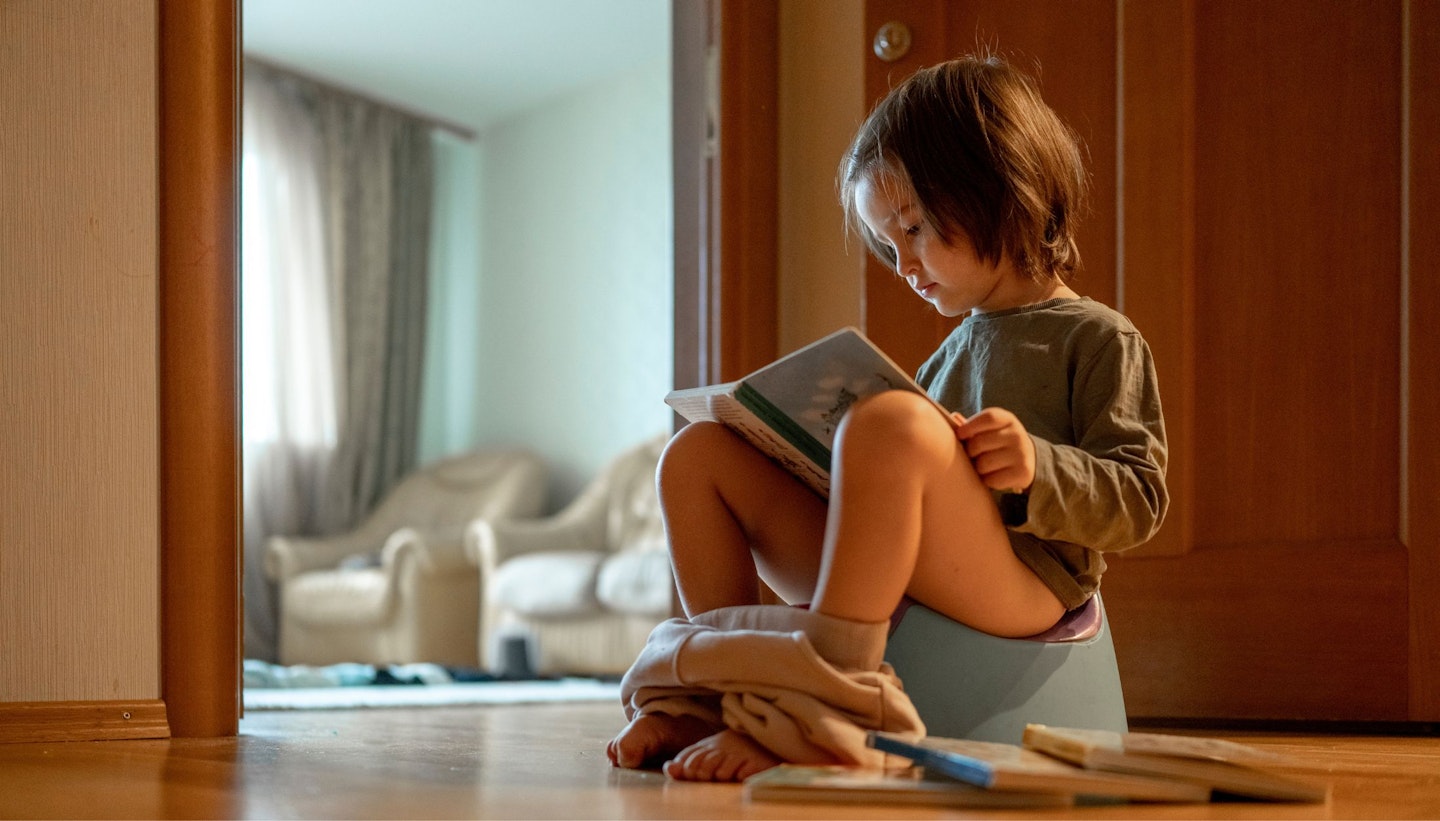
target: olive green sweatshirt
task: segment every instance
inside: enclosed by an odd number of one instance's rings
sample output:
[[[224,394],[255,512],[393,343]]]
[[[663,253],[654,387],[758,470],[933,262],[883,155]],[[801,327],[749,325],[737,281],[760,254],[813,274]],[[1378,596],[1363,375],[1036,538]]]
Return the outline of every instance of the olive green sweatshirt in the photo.
[[[1036,445],[1035,481],[1025,494],[996,496],[1016,554],[1071,608],[1081,605],[1099,586],[1106,563],[1101,553],[1124,550],[1146,542],[1159,528],[1169,503],[1165,479],[1167,445],[1155,371],[1148,345],[1126,317],[1094,300],[1061,298],[1015,309],[969,315],[919,370],[916,379],[941,404],[968,417],[990,406],[1006,409],[1018,416]]]

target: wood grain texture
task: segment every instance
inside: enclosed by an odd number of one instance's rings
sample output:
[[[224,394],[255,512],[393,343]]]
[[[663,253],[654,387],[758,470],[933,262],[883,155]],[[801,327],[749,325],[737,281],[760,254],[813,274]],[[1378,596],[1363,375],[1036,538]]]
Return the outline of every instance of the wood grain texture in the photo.
[[[1168,310],[1160,295],[1172,293],[1171,320],[1145,327],[1165,380],[1182,379],[1180,446],[1171,452],[1181,476],[1182,550],[1191,554],[1174,560],[1123,558],[1105,580],[1131,710],[1141,716],[1428,720],[1414,694],[1437,680],[1419,637],[1433,635],[1434,611],[1418,612],[1412,594],[1424,578],[1433,588],[1436,559],[1412,533],[1407,550],[1402,508],[1403,425],[1414,442],[1419,404],[1404,409],[1402,313],[1417,281],[1404,282],[1402,262],[1401,4],[1350,3],[1343,6],[1272,0],[1266,3],[1126,4],[1126,49],[1146,37],[1193,56],[1193,166],[1186,179],[1142,191],[1137,168],[1175,155],[1154,126],[1164,110],[1127,99],[1127,188],[1157,210],[1125,209],[1127,246],[1177,207],[1193,211],[1193,227],[1179,233],[1181,275],[1126,266],[1126,286],[1150,291],[1144,311]],[[1411,493],[1434,495],[1436,476],[1414,473],[1428,457],[1411,446]],[[1153,26],[1155,16],[1178,15],[1179,25]]]
[[[159,643],[156,316],[155,9],[149,0],[70,0],[62,3],[2,3],[0,11],[0,204],[0,443],[0,689],[0,703],[159,698]]]
[[[157,700],[143,701],[91,701],[79,702],[57,701],[0,704],[0,744],[35,742],[117,740],[166,738],[170,735],[164,702]]]
[[[1205,446],[1195,450],[1196,540],[1210,546],[1277,542],[1390,540],[1398,537],[1400,316],[1400,4],[1236,1],[1197,3],[1196,26],[1195,435]]]
[[[1440,4],[1423,0],[1407,0],[1408,47],[1408,196],[1406,200],[1408,234],[1406,268],[1408,288],[1407,451],[1406,539],[1410,563],[1409,605],[1412,628],[1409,642],[1411,715],[1415,720],[1440,721],[1440,595],[1440,476],[1440,448],[1436,448],[1434,431],[1440,426],[1440,280],[1435,273],[1440,270],[1440,150],[1440,86],[1434,79],[1440,76]]]
[[[773,360],[778,352],[778,219],[778,83],[779,13],[775,4],[764,0],[718,0],[715,4],[718,59],[718,109],[717,154],[712,168],[713,216],[709,290],[714,361],[719,362],[711,381],[735,380]]]
[[[1269,804],[1245,801],[1190,805],[1111,805],[1023,813],[877,804],[749,803],[738,785],[675,782],[656,771],[612,769],[603,748],[625,722],[618,703],[457,709],[254,712],[246,717],[239,738],[52,744],[0,745],[0,812],[17,818],[443,818],[811,819],[1082,818],[1145,819],[1440,818],[1440,754],[1433,739],[1277,733],[1203,733],[1299,757],[1291,775],[1330,784],[1333,795],[1327,804]]]
[[[1165,522],[1157,536],[1136,551],[1136,555],[1177,555],[1194,546],[1194,364],[1196,359],[1194,297],[1194,5],[1192,0],[1121,3],[1122,45],[1119,85],[1122,144],[1118,179],[1121,214],[1118,229],[1122,244],[1115,306],[1128,316],[1149,342],[1157,371],[1169,448],[1166,482],[1172,501]]]
[[[1407,591],[1406,551],[1395,542],[1324,545],[1262,545],[1202,549],[1178,557],[1115,559],[1105,577],[1104,589],[1129,716],[1141,718],[1197,718],[1381,721],[1407,721],[1408,670],[1405,652],[1409,625],[1403,601]]]
[[[1098,198],[1082,246],[1088,264],[1079,289],[1105,300],[1091,285],[1113,267],[1116,303],[1135,319],[1155,353],[1172,441],[1173,516],[1155,543],[1115,561],[1104,583],[1129,703],[1138,716],[1430,721],[1440,709],[1440,613],[1433,591],[1440,582],[1440,528],[1429,521],[1440,501],[1440,458],[1428,441],[1440,404],[1440,347],[1434,334],[1440,303],[1434,280],[1436,153],[1436,12],[1425,3],[1352,1],[1317,5],[1300,0],[1096,3],[1063,18],[1023,3],[946,3],[938,44],[925,40],[940,4],[906,0],[868,2],[869,25],[902,13],[925,21],[915,40],[925,60],[991,41],[1001,52],[1041,58],[1045,96],[1089,142]],[[885,297],[865,305],[873,336],[889,345],[892,334],[919,351],[936,340]],[[1119,237],[1118,258],[1106,250],[1106,230]]]
[[[866,114],[893,87],[923,67],[943,61],[948,54],[946,20],[942,4],[931,0],[868,0],[865,4],[865,34],[864,97]],[[913,373],[957,324],[959,320],[942,317],[929,305],[920,299],[896,273],[866,253],[862,299],[862,329],[904,369]],[[882,61],[868,46],[868,42],[883,25],[893,21],[901,22],[911,30],[912,44],[908,52],[894,62]]]
[[[1116,230],[1115,54],[1116,20],[1113,0],[1090,0],[1067,4],[1066,14],[1056,14],[1052,4],[1034,1],[982,0],[954,4],[933,0],[872,0],[866,4],[866,31],[872,34],[888,20],[902,21],[912,30],[913,46],[902,59],[888,64],[872,54],[866,56],[866,88],[867,110],[891,88],[920,68],[970,53],[993,51],[1036,79],[1046,100],[1082,140],[1092,178],[1090,213],[1080,224],[1078,240],[1084,264],[1073,284],[1079,292],[1113,305],[1116,293]],[[866,265],[864,328],[902,367],[914,371],[959,321],[941,317],[889,269],[872,259]]]
[[[239,36],[236,0],[196,3],[185,0],[164,0],[159,4],[161,207],[160,365],[163,580],[163,692],[175,736],[233,736],[240,716],[240,661],[241,651],[238,339],[238,84]]]

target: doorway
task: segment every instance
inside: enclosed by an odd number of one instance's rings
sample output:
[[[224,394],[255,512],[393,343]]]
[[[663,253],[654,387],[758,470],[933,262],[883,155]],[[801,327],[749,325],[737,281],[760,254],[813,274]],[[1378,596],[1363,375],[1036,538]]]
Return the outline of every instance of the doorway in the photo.
[[[508,0],[462,5],[368,0],[358,2],[243,0],[244,54],[435,121],[436,192],[417,464],[487,444],[531,448],[550,464],[550,509],[561,507],[618,451],[669,427],[669,414],[659,399],[670,386],[672,341],[669,128],[669,0],[625,0],[622,10],[581,0]],[[246,538],[247,657],[274,658],[274,602],[255,538]],[[247,373],[260,357],[245,353]],[[587,413],[574,413],[580,395]]]

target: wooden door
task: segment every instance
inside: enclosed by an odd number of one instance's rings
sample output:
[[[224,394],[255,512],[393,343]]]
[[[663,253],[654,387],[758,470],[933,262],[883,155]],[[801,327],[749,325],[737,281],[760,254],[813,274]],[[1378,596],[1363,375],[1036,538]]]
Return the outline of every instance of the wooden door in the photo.
[[[1086,141],[1093,178],[1093,210],[1079,237],[1085,264],[1076,289],[1127,312],[1150,341],[1159,369],[1171,449],[1172,513],[1154,542],[1112,561],[1104,586],[1131,716],[1276,720],[1433,721],[1440,719],[1440,510],[1440,460],[1428,433],[1440,419],[1440,346],[1432,329],[1440,313],[1436,270],[1439,109],[1434,78],[1440,75],[1440,5],[1402,0],[1311,3],[1300,0],[1072,0],[866,0],[866,93],[871,100],[920,67],[986,46],[1039,74],[1044,96]],[[866,274],[866,330],[909,367],[933,349],[950,327],[873,261]],[[904,22],[912,32],[912,50],[895,63],[870,55],[868,39],[887,21]]]

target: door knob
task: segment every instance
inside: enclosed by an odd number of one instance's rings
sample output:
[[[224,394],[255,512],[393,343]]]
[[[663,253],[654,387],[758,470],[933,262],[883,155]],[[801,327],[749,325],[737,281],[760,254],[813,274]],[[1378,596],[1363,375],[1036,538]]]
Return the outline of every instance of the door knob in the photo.
[[[881,26],[874,37],[873,48],[875,55],[884,61],[891,62],[897,61],[908,53],[912,39],[910,29],[904,23],[897,21],[890,21]]]

